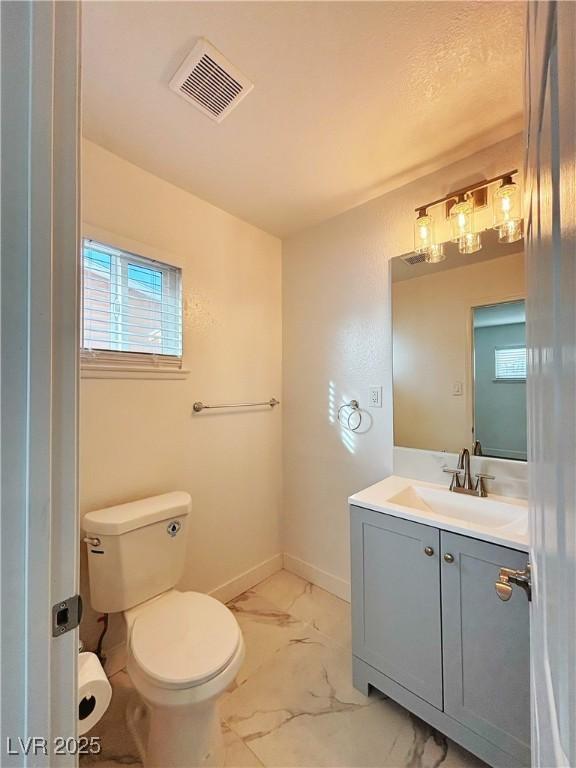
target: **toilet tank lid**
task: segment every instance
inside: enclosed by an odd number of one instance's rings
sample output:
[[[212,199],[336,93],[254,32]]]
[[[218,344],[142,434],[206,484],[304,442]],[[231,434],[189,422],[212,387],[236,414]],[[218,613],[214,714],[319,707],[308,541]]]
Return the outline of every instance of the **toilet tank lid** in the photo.
[[[119,535],[157,522],[187,515],[190,511],[191,497],[187,492],[175,491],[126,503],[89,512],[83,518],[82,527],[85,532],[90,534]]]

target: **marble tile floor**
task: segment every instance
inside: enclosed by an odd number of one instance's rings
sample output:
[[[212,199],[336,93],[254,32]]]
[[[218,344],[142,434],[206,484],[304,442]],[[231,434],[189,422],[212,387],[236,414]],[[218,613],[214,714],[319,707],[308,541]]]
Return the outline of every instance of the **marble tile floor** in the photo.
[[[241,626],[246,644],[246,659],[234,685],[221,699],[221,713],[226,749],[226,768],[250,768],[258,766],[273,768],[485,768],[485,764],[390,700],[374,692],[367,698],[354,689],[351,682],[350,605],[287,571],[281,571],[229,603]],[[89,735],[101,736],[102,752],[97,757],[81,757],[81,766],[93,765],[97,768],[116,768],[120,765],[140,766],[138,752],[126,727],[125,713],[128,697],[136,695],[125,671],[112,676],[113,696],[110,709]]]

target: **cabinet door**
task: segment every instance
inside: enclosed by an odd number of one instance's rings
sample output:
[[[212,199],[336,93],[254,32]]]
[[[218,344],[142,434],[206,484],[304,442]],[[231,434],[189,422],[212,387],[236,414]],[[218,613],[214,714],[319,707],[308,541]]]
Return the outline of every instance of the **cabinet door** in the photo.
[[[438,708],[442,709],[442,681],[439,540],[438,529],[357,507],[351,507],[351,522],[353,649],[354,654],[393,680]],[[425,554],[426,547],[432,548],[432,555]]]
[[[448,564],[443,558],[441,567],[444,676],[444,709],[447,714],[481,735],[503,750],[529,765],[530,758],[530,679],[529,604],[526,593],[516,586],[508,603],[499,599],[494,586],[501,567],[525,569],[528,557],[525,553],[450,533],[441,532],[442,556],[449,552],[455,560]]]

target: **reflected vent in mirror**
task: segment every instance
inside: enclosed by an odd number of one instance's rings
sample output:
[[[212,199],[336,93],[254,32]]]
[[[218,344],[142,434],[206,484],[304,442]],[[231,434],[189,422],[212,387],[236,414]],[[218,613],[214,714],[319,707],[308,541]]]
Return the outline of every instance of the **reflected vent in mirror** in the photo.
[[[414,253],[407,256],[402,256],[401,259],[406,263],[412,266],[418,264],[422,263],[426,261],[426,253]]]
[[[171,89],[214,121],[221,122],[255,86],[235,67],[205,39],[200,39],[174,76],[169,84]]]

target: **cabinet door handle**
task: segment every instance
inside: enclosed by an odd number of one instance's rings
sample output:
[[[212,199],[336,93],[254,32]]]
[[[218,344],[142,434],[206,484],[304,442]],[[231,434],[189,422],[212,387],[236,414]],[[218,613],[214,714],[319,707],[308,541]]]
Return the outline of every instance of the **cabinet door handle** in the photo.
[[[434,554],[434,550],[431,546],[427,546],[424,548],[424,552],[427,556],[432,557]]]
[[[453,563],[454,561],[454,556],[450,553],[445,553],[444,556],[444,561],[447,563]]]

